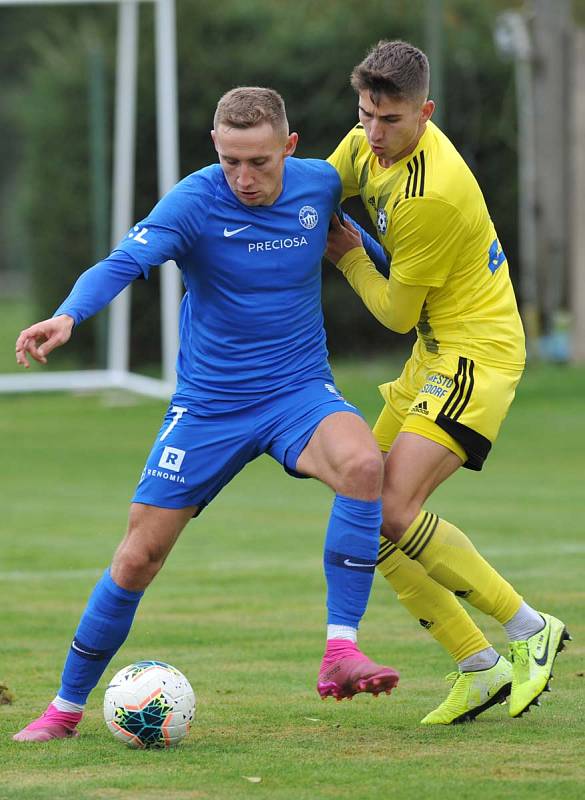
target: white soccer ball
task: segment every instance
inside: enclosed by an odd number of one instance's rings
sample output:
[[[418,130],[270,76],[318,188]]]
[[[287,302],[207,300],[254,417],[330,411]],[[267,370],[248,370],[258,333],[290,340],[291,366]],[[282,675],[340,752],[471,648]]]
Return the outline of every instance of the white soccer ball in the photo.
[[[174,746],[187,736],[195,713],[195,695],[187,678],[178,670],[167,663],[156,661],[141,661],[122,668],[111,680],[106,690],[104,700],[104,715],[107,726],[115,737],[133,749],[144,749],[149,748],[166,749]]]

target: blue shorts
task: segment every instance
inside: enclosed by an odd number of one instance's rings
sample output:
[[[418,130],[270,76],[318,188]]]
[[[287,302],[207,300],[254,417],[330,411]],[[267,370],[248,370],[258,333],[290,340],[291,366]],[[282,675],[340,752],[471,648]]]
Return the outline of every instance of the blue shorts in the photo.
[[[360,414],[357,408],[346,401],[333,384],[319,379],[281,391],[244,406],[232,405],[227,408],[219,406],[217,412],[210,414],[208,406],[203,413],[198,413],[197,403],[183,394],[174,394],[137,487],[132,501],[164,508],[181,508],[196,505],[203,509],[246,464],[265,452],[282,464],[287,472],[296,477],[306,477],[295,471],[298,458],[321,421],[331,414],[342,411]]]

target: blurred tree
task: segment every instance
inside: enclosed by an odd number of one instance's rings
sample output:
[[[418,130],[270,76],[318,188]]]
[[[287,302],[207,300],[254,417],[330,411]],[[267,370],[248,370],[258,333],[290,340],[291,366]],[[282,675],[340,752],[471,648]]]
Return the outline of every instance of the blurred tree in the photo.
[[[349,85],[349,73],[378,38],[404,38],[425,49],[426,0],[345,0],[341,9],[337,0],[283,2],[279,0],[177,0],[179,61],[181,171],[184,175],[216,159],[209,135],[217,97],[235,85],[270,85],[278,89],[286,99],[291,127],[301,133],[298,156],[326,156],[356,120],[356,99]],[[87,59],[91,43],[98,34],[109,51],[110,79],[114,69],[115,12],[111,9],[58,9],[44,10],[46,33],[28,47],[34,58],[21,83],[19,102],[11,105],[17,139],[25,143],[16,201],[25,210],[30,267],[34,274],[39,316],[48,316],[92,257],[89,191],[87,100]],[[502,0],[444,0],[444,127],[478,177],[515,274],[516,236],[516,135],[512,66],[498,58],[492,37],[496,12],[522,3]],[[335,353],[385,350],[404,340],[387,332],[368,314],[332,266],[324,268],[324,306],[331,350]],[[136,218],[143,216],[157,199],[154,86],[153,9],[145,4],[141,8],[137,159]],[[158,332],[157,280],[137,285],[133,305],[133,363],[156,360]],[[92,327],[84,324],[71,346],[83,347],[86,358],[93,352]],[[350,208],[363,222],[365,218],[358,201]],[[22,19],[16,35],[26,38]],[[5,31],[0,27],[0,45]]]
[[[14,117],[13,110],[18,101],[19,85],[22,80],[22,56],[26,49],[22,44],[35,23],[35,9],[6,9],[0,9],[0,73],[2,80],[0,87],[0,129],[3,133],[0,151],[0,172],[2,179],[0,186],[0,276],[10,268],[16,272],[16,264],[22,260],[23,249],[20,245],[21,237],[15,234],[18,229],[18,215],[14,213],[14,203],[16,172],[15,166],[21,159],[21,138],[12,134],[20,128]]]
[[[80,15],[54,15],[49,18],[44,30],[36,28],[30,35],[30,51],[35,57],[27,77],[26,92],[15,93],[12,99],[12,115],[20,130],[19,144],[21,151],[15,197],[24,241],[20,246],[32,275],[30,291],[35,307],[35,317],[42,318],[51,314],[71,287],[81,268],[95,260],[95,239],[91,181],[89,113],[88,95],[90,91],[89,54],[94,52],[96,40],[107,36],[107,23],[112,24],[113,18],[95,20],[92,14]],[[70,352],[76,352],[91,366],[95,358],[95,323],[81,329]]]

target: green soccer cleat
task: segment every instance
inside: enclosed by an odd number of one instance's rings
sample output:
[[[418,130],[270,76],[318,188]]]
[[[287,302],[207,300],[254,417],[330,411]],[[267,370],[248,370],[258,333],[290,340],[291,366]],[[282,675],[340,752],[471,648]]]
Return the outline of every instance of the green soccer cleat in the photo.
[[[553,616],[540,612],[545,627],[525,641],[514,641],[510,643],[510,657],[513,667],[513,676],[509,710],[510,717],[518,717],[527,711],[531,705],[540,705],[538,698],[545,691],[550,691],[549,684],[556,655],[565,648],[565,642],[571,638],[563,622]]]
[[[421,720],[421,724],[426,725],[444,724],[442,725],[456,724],[471,721],[485,710],[498,703],[505,703],[512,687],[512,665],[501,655],[494,666],[486,670],[467,672],[454,672],[446,676],[446,680],[452,681],[453,685],[445,701]]]

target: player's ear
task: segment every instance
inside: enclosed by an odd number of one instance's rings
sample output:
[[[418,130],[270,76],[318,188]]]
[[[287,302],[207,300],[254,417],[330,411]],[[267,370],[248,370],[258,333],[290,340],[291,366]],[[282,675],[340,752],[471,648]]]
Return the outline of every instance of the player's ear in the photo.
[[[422,107],[421,112],[421,122],[426,123],[431,117],[435,109],[435,105],[434,101],[430,100],[426,100]]]
[[[215,130],[211,129],[210,134],[216,150],[217,150],[217,145],[216,134]]]
[[[284,153],[285,157],[290,156],[295,152],[298,141],[298,133],[294,132],[288,135],[285,145]]]

